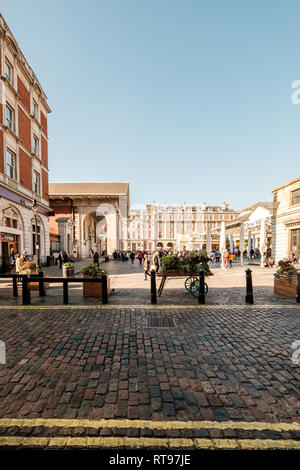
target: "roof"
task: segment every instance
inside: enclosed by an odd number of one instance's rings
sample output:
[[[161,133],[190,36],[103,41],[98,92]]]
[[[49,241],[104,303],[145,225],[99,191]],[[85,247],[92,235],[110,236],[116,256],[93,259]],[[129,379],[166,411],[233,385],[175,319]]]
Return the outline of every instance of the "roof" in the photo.
[[[94,183],[84,182],[73,182],[71,183],[49,183],[49,196],[71,196],[80,195],[84,196],[99,195],[128,195],[129,183],[119,182],[98,182]]]
[[[270,191],[273,192],[278,191],[278,190],[295,183],[298,182],[300,182],[300,177],[297,178],[282,185],[277,187]]]

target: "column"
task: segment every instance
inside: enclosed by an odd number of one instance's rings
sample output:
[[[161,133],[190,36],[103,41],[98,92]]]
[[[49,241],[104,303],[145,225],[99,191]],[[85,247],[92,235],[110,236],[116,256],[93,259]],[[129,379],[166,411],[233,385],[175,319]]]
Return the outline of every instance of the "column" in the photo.
[[[233,236],[234,235],[230,234],[230,250],[232,254],[233,252]]]
[[[222,221],[221,224],[220,245],[220,246],[219,250],[221,254],[221,266],[224,270],[225,269],[224,264],[224,259],[223,255],[226,248],[226,240],[225,225],[225,221]]]
[[[239,249],[241,253],[240,257],[241,265],[245,264],[244,263],[243,258],[243,253],[245,249],[245,245],[244,230],[244,224],[241,224],[240,227],[240,236],[239,245]]]
[[[252,246],[255,251],[256,245],[256,239],[255,234],[253,234],[252,241]]]
[[[206,251],[208,256],[210,256],[211,250],[211,227],[209,223],[207,225],[206,243]]]
[[[260,247],[261,259],[260,263],[261,267],[264,267],[264,258],[263,254],[266,250],[266,236],[265,223],[265,219],[263,219],[261,220],[260,231]]]
[[[251,234],[251,230],[248,230],[248,245],[247,252],[248,250],[248,255],[250,258],[251,243],[251,238],[252,240]]]

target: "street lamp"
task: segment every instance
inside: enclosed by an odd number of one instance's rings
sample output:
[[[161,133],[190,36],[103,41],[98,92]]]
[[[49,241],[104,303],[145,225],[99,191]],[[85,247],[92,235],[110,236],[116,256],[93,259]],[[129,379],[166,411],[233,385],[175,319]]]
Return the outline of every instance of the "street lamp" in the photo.
[[[38,260],[38,265],[40,265],[40,253],[38,237],[38,226],[37,217],[38,207],[36,199],[35,198],[32,207],[32,209],[34,214],[35,224],[35,246],[37,254]]]

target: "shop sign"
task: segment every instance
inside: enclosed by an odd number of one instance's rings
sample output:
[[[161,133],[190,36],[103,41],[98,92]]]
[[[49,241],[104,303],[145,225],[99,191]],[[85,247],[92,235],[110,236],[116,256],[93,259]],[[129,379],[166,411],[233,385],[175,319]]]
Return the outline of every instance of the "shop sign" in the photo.
[[[1,239],[2,241],[13,242],[15,241],[15,236],[11,234],[3,233],[1,235]]]

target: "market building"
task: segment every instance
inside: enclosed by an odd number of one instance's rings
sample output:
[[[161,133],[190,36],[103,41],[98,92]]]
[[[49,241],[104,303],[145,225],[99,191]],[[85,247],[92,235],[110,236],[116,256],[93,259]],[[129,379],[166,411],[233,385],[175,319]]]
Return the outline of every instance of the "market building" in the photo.
[[[0,248],[0,268],[2,272],[8,271],[12,263],[12,255],[26,250],[29,256],[42,263],[46,262],[46,258],[49,254],[49,235],[48,168],[48,141],[47,116],[51,111],[47,103],[47,98],[35,74],[22,53],[16,40],[1,14],[0,16],[0,235],[1,239]]]
[[[128,249],[125,243],[127,239],[127,221],[129,205],[129,184],[121,182],[89,183],[49,183],[49,193],[50,205],[54,215],[50,216],[50,234],[51,254],[60,250],[65,251],[70,255],[77,258],[84,258],[90,256],[91,250],[110,255],[116,250]]]
[[[290,252],[293,252],[300,263],[300,177],[299,177],[272,190],[273,196],[272,238],[273,236],[272,249],[273,256],[276,263],[280,260],[287,257]]]
[[[258,202],[241,210],[239,216],[234,220],[230,222],[225,222],[219,227],[212,232],[212,236],[214,233],[220,235],[220,248],[221,252],[227,248],[228,248],[232,251],[237,247],[243,254],[246,250],[249,257],[250,255],[250,250],[258,250],[263,254],[269,248],[272,246],[272,225],[273,203],[268,201],[264,202]],[[262,267],[264,259],[262,255],[261,260]],[[241,263],[243,263],[243,257],[241,257]]]
[[[158,249],[162,249],[171,251],[194,250],[206,249],[207,241],[207,235],[220,225],[223,220],[227,222],[234,220],[240,213],[230,208],[225,202],[220,206],[215,206],[207,205],[205,202],[197,205],[184,204],[180,205],[158,204],[154,203],[144,206],[133,206],[129,212],[128,225],[128,238],[126,242],[128,249],[133,251],[140,250],[154,251]],[[213,234],[209,237],[211,241],[211,249],[216,249],[219,245],[219,234]]]

